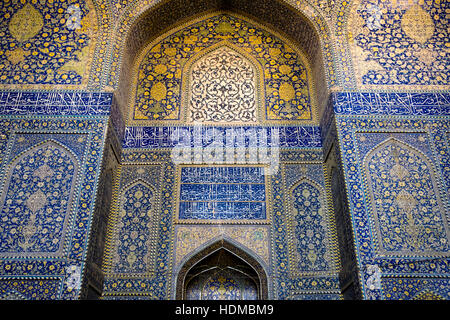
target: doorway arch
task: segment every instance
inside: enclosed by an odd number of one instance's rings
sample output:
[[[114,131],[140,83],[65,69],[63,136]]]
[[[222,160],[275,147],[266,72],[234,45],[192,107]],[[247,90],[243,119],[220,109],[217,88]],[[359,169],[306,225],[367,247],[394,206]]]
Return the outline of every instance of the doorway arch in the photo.
[[[268,299],[268,277],[264,266],[262,262],[230,239],[218,239],[199,249],[189,257],[182,263],[175,280],[175,297],[177,300],[196,299],[221,299],[236,300],[240,299],[247,300],[256,299],[261,300]]]

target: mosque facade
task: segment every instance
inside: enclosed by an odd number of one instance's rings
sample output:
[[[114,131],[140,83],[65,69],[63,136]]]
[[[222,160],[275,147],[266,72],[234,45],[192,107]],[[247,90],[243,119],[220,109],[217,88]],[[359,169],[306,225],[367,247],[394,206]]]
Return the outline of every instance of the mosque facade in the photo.
[[[449,191],[450,184],[449,1],[439,0],[3,0],[0,9],[0,299],[51,300],[101,299],[106,300],[262,300],[355,300],[449,299]]]

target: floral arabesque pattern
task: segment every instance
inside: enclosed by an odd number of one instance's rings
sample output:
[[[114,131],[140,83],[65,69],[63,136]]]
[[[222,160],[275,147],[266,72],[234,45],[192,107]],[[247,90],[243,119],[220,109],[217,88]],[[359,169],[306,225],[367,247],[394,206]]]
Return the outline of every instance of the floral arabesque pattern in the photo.
[[[243,57],[226,46],[224,46],[210,53],[194,64],[190,72],[191,78],[189,96],[190,121],[207,122],[256,122],[257,118],[256,81],[256,72],[251,64]]]
[[[297,263],[296,269],[300,271],[325,271],[330,267],[327,258],[326,241],[327,227],[325,215],[326,211],[324,207],[322,191],[312,183],[304,179],[294,187],[291,194],[292,199],[294,233],[295,255]]]
[[[0,26],[0,83],[8,85],[29,85],[33,84],[48,85],[81,85],[87,78],[86,69],[90,64],[90,47],[94,33],[95,14],[86,1],[68,0],[69,1],[56,0],[51,2],[36,1],[24,3],[24,1],[0,1],[0,11],[4,13]]]
[[[262,118],[268,121],[284,121],[313,120],[314,106],[312,99],[312,85],[309,68],[306,60],[301,53],[285,41],[274,35],[246,21],[236,17],[222,14],[197,21],[171,34],[163,36],[148,46],[144,51],[135,67],[136,77],[134,84],[133,100],[129,102],[134,111],[129,120],[142,126],[142,120],[183,120],[183,107],[182,96],[195,89],[191,84],[183,88],[189,76],[185,67],[196,54],[225,41],[245,53],[253,57],[263,71],[265,98],[265,102],[261,96],[262,112]]]
[[[42,145],[32,149],[14,161],[10,166],[9,179],[2,195],[2,218],[0,226],[0,231],[2,235],[2,241],[0,241],[0,255],[30,255],[43,253],[50,254],[61,254],[62,245],[66,221],[70,211],[73,184],[77,173],[77,162],[69,152],[52,142],[47,142]]]
[[[155,195],[154,190],[142,181],[138,181],[126,189],[121,196],[121,207],[119,210],[119,221],[117,227],[117,236],[113,266],[115,272],[122,273],[143,273],[149,271],[149,261],[152,220],[154,206],[153,202]]]
[[[441,211],[442,205],[431,162],[422,154],[406,144],[394,139],[389,139],[373,150],[365,160],[365,166],[371,198],[373,214],[375,218],[378,237],[380,254],[429,254],[434,255],[448,251],[448,231],[446,227],[445,213]]]
[[[349,31],[355,33],[350,45],[355,45],[354,51],[355,67],[359,74],[361,85],[391,85],[412,86],[416,85],[439,86],[445,86],[448,81],[448,66],[449,53],[446,47],[449,41],[448,24],[448,1],[428,1],[424,2],[410,1],[397,2],[385,1],[374,1],[362,0],[356,12],[355,21]]]

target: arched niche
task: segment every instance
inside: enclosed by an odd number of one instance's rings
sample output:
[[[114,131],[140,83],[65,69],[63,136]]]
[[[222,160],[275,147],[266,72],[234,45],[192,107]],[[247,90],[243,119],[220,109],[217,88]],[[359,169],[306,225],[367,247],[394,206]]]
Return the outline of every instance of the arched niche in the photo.
[[[176,272],[175,281],[175,299],[180,300],[192,298],[193,299],[199,299],[198,294],[193,294],[192,289],[201,291],[200,296],[207,299],[213,297],[232,300],[247,299],[256,299],[260,300],[264,299],[268,299],[268,278],[265,268],[261,262],[238,244],[231,240],[221,238],[207,244],[197,250],[183,261]],[[213,283],[219,284],[218,289],[219,291],[224,284],[229,289],[222,292],[213,292],[207,288]]]
[[[180,0],[162,1],[155,5],[144,8],[139,7],[141,13],[130,26],[123,22],[118,22],[126,32],[126,40],[123,42],[123,35],[116,41],[113,54],[114,60],[108,84],[117,89],[115,93],[115,103],[125,119],[128,113],[127,104],[130,92],[133,66],[138,56],[147,44],[163,33],[202,14],[213,11],[225,11],[242,15],[267,26],[270,30],[275,30],[292,40],[302,49],[311,65],[312,75],[317,91],[314,95],[318,105],[319,120],[326,103],[330,87],[336,84],[334,80],[335,74],[332,58],[332,47],[329,42],[328,31],[326,27],[318,27],[316,22],[322,18],[315,14],[315,19],[309,18],[297,9],[282,1],[274,0],[236,1],[232,0],[214,1],[203,0],[192,2]]]
[[[377,145],[367,153],[362,162],[365,174],[365,186],[370,206],[370,214],[377,254],[381,256],[443,256],[448,255],[449,241],[449,232],[445,206],[442,199],[439,183],[434,165],[427,155],[405,142],[392,137],[390,137]]]
[[[325,272],[331,268],[329,256],[329,220],[327,216],[327,208],[324,189],[318,184],[307,178],[303,178],[292,186],[289,193],[291,210],[290,225],[292,241],[290,247],[292,254],[292,259],[291,272],[294,274],[305,272]]]
[[[79,168],[79,162],[72,150],[56,141],[49,139],[31,147],[20,154],[9,163],[6,182],[3,188],[0,200],[0,211],[5,221],[12,221],[2,225],[1,229],[4,235],[14,234],[13,238],[8,239],[2,238],[0,242],[0,257],[43,256],[57,257],[63,255],[65,239],[72,210],[75,189]]]
[[[111,253],[111,271],[117,273],[124,273],[143,274],[151,272],[153,268],[151,256],[152,252],[152,242],[154,239],[154,223],[156,190],[143,180],[138,179],[123,188],[118,198],[119,202],[117,215],[114,220],[113,250]]]

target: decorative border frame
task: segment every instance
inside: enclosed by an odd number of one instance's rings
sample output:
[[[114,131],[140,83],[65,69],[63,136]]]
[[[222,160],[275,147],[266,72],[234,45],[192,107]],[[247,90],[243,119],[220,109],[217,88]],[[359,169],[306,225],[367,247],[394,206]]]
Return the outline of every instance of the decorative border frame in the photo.
[[[119,221],[119,213],[122,203],[122,191],[127,189],[130,186],[140,181],[150,185],[150,182],[146,181],[141,178],[137,178],[122,185],[121,173],[124,167],[139,166],[160,166],[160,175],[158,184],[162,185],[163,169],[163,162],[145,162],[143,163],[120,163],[115,174],[111,205],[110,216],[108,223],[108,227],[105,242],[105,253],[102,268],[106,277],[120,278],[147,277],[151,277],[154,275],[156,267],[156,257],[158,233],[158,225],[160,220],[161,202],[161,188],[155,189],[156,193],[155,198],[155,206],[154,213],[151,218],[152,227],[149,235],[149,239],[152,243],[152,247],[150,247],[148,252],[149,260],[154,263],[146,273],[117,273],[112,271],[112,262],[118,236],[116,227]]]
[[[22,158],[34,149],[37,150],[43,145],[52,144],[64,149],[70,156],[76,165],[75,175],[72,180],[69,199],[61,234],[59,249],[54,253],[46,253],[42,252],[21,254],[7,253],[0,253],[0,259],[22,259],[45,258],[47,259],[64,257],[68,253],[70,240],[70,226],[73,226],[76,214],[76,206],[79,201],[78,195],[81,188],[80,182],[82,179],[80,172],[84,169],[82,165],[87,156],[87,146],[92,137],[90,133],[77,132],[71,134],[87,135],[87,142],[84,147],[84,154],[78,157],[67,145],[64,145],[60,142],[50,138],[44,139],[38,143],[28,147],[21,151],[11,159],[5,159],[3,164],[1,164],[2,174],[0,185],[2,191],[0,194],[0,212],[2,209],[2,205],[6,197],[7,190],[5,187],[10,184],[12,178],[5,175],[11,172],[10,169],[14,162]],[[7,153],[10,154],[13,143],[16,142],[16,136],[19,134],[40,134],[35,132],[19,131],[12,133]],[[48,134],[62,134],[59,132],[48,132]]]
[[[331,187],[329,182],[329,178],[326,173],[326,165],[321,162],[313,162],[287,161],[282,163],[282,171],[284,194],[284,200],[287,205],[286,213],[288,246],[289,258],[288,258],[290,278],[314,276],[328,276],[333,275],[340,266],[339,252],[337,250],[338,246],[337,237],[337,233],[335,223],[334,212],[331,199]],[[329,257],[329,265],[327,271],[296,271],[292,263],[295,259],[294,246],[294,236],[293,219],[294,221],[292,206],[293,202],[291,198],[291,190],[297,185],[304,180],[312,182],[322,189],[322,202],[325,212],[324,217],[326,221],[326,239],[325,243],[328,257]],[[298,178],[295,183],[292,184],[288,187],[286,183],[286,171],[285,169],[287,165],[301,165],[305,166],[312,165],[319,165],[322,167],[323,179],[323,184],[322,186],[317,182],[312,179],[305,173],[304,176]]]
[[[83,116],[87,117],[100,116],[109,116],[111,107],[113,94],[105,92],[69,91],[57,91],[53,92],[47,91],[0,91],[0,115],[8,115],[12,117],[21,116],[25,116],[29,117],[38,115],[43,116]]]
[[[175,272],[176,276],[175,287],[175,299],[179,300],[184,298],[184,280],[187,273],[195,264],[211,254],[223,248],[248,263],[257,273],[260,281],[259,286],[261,296],[259,300],[264,300],[269,298],[269,291],[268,274],[263,265],[254,257],[235,244],[234,241],[227,239],[219,239],[208,245],[200,247],[195,253],[184,259],[183,263],[181,263],[181,268]]]
[[[203,138],[207,135],[207,131],[212,129],[217,130],[219,134],[223,133],[222,138],[223,145],[226,145],[226,130],[251,130],[255,129],[260,130],[264,130],[269,138],[272,130],[278,130],[279,136],[280,149],[298,149],[320,147],[322,146],[321,137],[321,131],[320,127],[312,126],[290,126],[268,127],[253,127],[249,126],[243,127],[200,127]],[[176,146],[178,142],[171,139],[176,130],[182,131],[183,130],[188,131],[192,136],[195,132],[195,127],[190,126],[175,126],[171,127],[126,127],[123,140],[123,149],[138,151],[144,149],[159,149],[159,150],[172,148]],[[192,140],[191,138],[191,147],[196,147]],[[207,142],[204,146],[208,146],[211,142]]]
[[[0,126],[3,130],[0,135],[1,164],[3,168],[10,146],[12,137],[16,131],[37,134],[50,133],[54,134],[77,133],[89,134],[90,139],[86,142],[86,151],[84,159],[80,166],[76,188],[78,201],[73,200],[73,218],[70,229],[66,235],[67,246],[65,250],[64,256],[58,258],[52,257],[40,256],[25,258],[0,258],[0,294],[6,294],[11,288],[8,284],[23,282],[34,283],[33,289],[25,289],[19,292],[28,299],[78,299],[80,291],[78,287],[73,287],[69,284],[83,274],[89,239],[89,231],[91,226],[99,174],[102,158],[108,118],[107,116],[76,117],[52,116],[16,116],[0,115]]]
[[[353,33],[348,27],[357,16],[357,11],[363,0],[353,1],[342,1],[341,5],[344,9],[340,9],[339,16],[342,16],[343,23],[339,25],[338,29],[343,29],[340,33],[339,45],[341,48],[342,55],[339,60],[348,62],[346,73],[341,75],[348,84],[343,83],[343,87],[351,87],[363,91],[372,90],[375,92],[380,90],[393,92],[398,91],[418,91],[445,90],[449,87],[445,85],[405,84],[380,84],[376,85],[372,84],[366,84],[362,83],[362,78],[363,74],[357,64],[359,61],[356,51],[356,45],[351,43],[354,41],[353,36],[351,36],[351,41],[349,41],[349,34]]]

